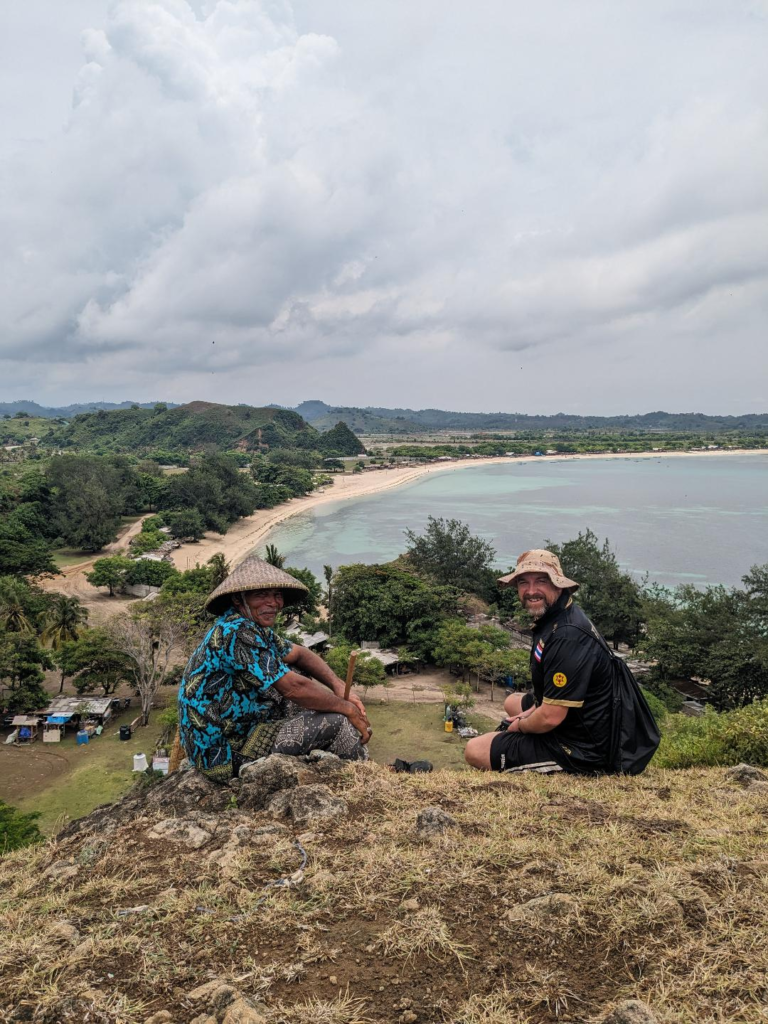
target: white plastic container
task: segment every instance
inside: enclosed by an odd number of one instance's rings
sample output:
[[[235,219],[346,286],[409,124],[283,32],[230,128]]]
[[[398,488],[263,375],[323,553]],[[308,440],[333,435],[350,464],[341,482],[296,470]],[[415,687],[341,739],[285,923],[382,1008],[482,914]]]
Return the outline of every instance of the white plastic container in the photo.
[[[148,769],[148,764],[146,756],[144,753],[140,753],[133,756],[133,772],[144,772]]]

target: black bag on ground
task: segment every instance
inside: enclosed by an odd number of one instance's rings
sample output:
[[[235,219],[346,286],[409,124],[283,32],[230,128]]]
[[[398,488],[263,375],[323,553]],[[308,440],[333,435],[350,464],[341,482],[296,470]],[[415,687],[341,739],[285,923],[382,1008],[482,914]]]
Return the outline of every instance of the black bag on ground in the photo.
[[[639,685],[624,660],[617,655],[597,631],[591,632],[576,626],[582,632],[596,640],[610,655],[613,678],[613,699],[609,754],[609,771],[620,774],[637,775],[645,769],[659,746],[660,734],[657,724]]]

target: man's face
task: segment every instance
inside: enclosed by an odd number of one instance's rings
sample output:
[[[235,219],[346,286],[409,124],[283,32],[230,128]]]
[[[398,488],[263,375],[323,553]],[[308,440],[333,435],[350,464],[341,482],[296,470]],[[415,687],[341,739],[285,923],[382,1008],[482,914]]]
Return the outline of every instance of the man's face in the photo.
[[[534,619],[539,619],[555,604],[563,591],[559,588],[555,587],[548,575],[544,573],[524,573],[516,581],[518,595],[523,606]]]
[[[282,591],[278,589],[271,589],[267,590],[259,590],[247,592],[244,596],[247,605],[255,622],[259,625],[265,627],[272,627],[277,616],[284,606],[284,596]]]

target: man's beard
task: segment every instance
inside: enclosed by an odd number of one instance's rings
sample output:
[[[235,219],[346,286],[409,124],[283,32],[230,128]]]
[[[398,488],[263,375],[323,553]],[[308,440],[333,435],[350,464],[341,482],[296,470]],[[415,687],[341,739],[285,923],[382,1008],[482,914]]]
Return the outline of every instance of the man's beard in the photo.
[[[530,598],[526,599],[523,603],[525,609],[533,618],[537,620],[545,615],[553,606],[554,602],[549,602],[543,595],[537,603],[537,607],[533,610],[528,607]]]

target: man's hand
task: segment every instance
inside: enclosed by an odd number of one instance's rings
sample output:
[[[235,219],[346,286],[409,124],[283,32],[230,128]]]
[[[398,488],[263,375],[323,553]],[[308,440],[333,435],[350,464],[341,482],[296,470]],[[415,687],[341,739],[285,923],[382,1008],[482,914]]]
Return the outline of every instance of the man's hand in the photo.
[[[372,733],[371,727],[365,715],[365,711],[361,714],[357,706],[360,702],[354,703],[351,698],[347,703],[349,710],[343,712],[348,719],[350,723],[361,735],[361,741],[364,745],[370,740]]]

